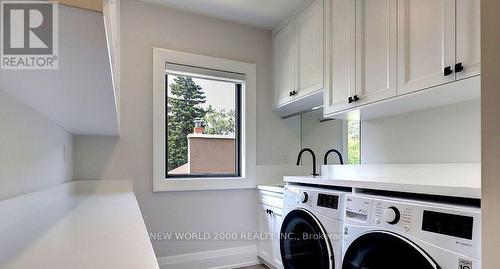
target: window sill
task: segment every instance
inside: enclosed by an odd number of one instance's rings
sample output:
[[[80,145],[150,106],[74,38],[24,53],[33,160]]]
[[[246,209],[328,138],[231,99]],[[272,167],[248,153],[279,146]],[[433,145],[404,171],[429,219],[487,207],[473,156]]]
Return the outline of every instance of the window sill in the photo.
[[[234,177],[230,178],[226,177],[224,178],[191,178],[167,179],[159,181],[155,181],[153,188],[153,192],[185,191],[212,190],[220,190],[241,189],[245,189],[256,188],[256,184],[255,181],[246,178],[238,177]]]

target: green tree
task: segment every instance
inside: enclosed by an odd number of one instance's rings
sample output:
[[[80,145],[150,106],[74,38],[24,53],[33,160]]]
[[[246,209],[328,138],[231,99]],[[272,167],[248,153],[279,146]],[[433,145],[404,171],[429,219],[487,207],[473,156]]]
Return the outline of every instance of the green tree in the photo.
[[[218,111],[216,110],[210,105],[207,110],[204,118],[205,128],[205,133],[210,134],[227,135],[235,133],[235,114],[234,110],[227,110],[223,109]]]
[[[348,164],[360,164],[360,123],[357,121],[349,121],[348,124]]]
[[[191,77],[178,76],[174,78],[174,82],[170,86],[170,93],[167,104],[167,125],[168,139],[167,143],[168,149],[167,158],[168,160],[167,167],[169,171],[187,163],[188,147],[187,135],[193,132],[194,124],[194,120],[205,117],[205,111],[200,105],[206,103],[206,97],[201,87],[195,83]]]

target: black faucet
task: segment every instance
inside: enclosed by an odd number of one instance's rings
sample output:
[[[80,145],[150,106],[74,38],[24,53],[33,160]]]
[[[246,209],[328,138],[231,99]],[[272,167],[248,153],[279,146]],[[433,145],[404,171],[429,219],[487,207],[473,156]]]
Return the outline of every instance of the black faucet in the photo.
[[[302,153],[306,151],[311,153],[313,162],[313,170],[312,175],[315,176],[319,176],[316,171],[316,158],[314,153],[311,149],[307,148],[304,148],[299,152],[296,165],[300,165],[300,162]]]
[[[328,157],[331,152],[335,152],[338,155],[341,166],[342,165],[344,164],[343,159],[341,154],[338,150],[334,149],[331,149],[327,151],[324,156],[324,165],[327,165]]]

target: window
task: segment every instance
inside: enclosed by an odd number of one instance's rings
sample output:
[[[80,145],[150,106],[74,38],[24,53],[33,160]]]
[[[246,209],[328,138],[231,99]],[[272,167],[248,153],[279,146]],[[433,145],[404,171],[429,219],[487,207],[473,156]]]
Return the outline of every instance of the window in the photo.
[[[256,154],[255,142],[256,138],[256,66],[253,64],[183,52],[154,48],[153,53],[153,191],[170,191],[247,188],[255,188]]]
[[[359,121],[352,121],[350,119],[347,123],[347,140],[348,150],[347,155],[348,159],[347,164],[360,164],[361,162],[361,141],[360,137],[361,133],[361,125]]]
[[[233,78],[240,75],[217,70],[221,77],[208,77],[204,74],[177,72],[168,68],[178,66],[167,62],[166,88],[167,124],[166,141],[166,161],[167,171],[166,178],[212,177],[216,176],[223,177],[240,177],[240,109],[240,99],[243,80],[237,80]],[[192,71],[196,72],[214,71],[191,67]]]

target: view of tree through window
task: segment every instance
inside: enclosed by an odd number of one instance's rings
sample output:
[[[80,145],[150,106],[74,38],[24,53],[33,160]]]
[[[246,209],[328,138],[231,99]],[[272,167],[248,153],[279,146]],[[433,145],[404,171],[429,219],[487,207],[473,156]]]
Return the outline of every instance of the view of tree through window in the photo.
[[[168,74],[167,79],[167,153],[167,177],[194,176],[237,176],[239,166],[238,161],[239,148],[238,143],[238,100],[241,87],[238,83],[221,80],[209,79]]]
[[[348,164],[360,164],[360,122],[358,121],[348,121],[348,130],[347,135],[348,135],[347,139],[348,143]]]

